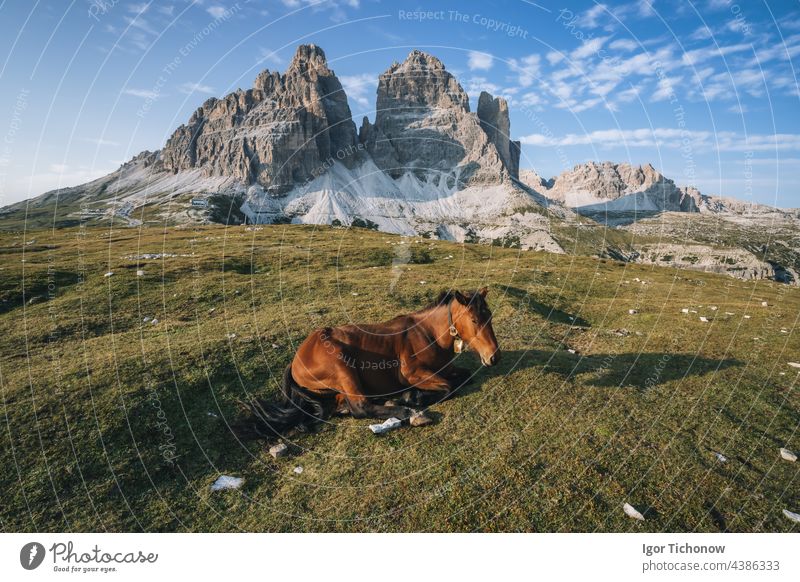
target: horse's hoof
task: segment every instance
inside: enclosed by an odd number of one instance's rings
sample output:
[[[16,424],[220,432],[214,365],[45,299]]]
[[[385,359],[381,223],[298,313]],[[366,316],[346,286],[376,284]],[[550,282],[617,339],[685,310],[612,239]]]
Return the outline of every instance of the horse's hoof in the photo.
[[[433,423],[433,419],[431,417],[427,416],[425,412],[419,411],[421,412],[415,412],[409,419],[409,424],[413,427],[418,427],[425,426],[429,425]]]

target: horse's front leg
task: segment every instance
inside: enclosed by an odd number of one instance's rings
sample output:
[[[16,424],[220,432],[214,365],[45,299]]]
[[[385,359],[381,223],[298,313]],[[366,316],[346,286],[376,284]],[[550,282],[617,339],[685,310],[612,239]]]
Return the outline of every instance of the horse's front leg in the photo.
[[[338,372],[338,381],[337,409],[340,414],[346,410],[355,418],[369,418],[388,419],[393,417],[403,421],[408,419],[417,412],[409,407],[393,404],[377,404],[371,401],[364,392],[361,380],[353,369],[339,367]]]
[[[429,405],[443,400],[451,396],[453,391],[453,385],[449,379],[443,373],[439,373],[424,367],[416,367],[408,366],[401,369],[403,376],[412,389],[417,391],[411,390],[412,394],[413,404],[418,405]]]

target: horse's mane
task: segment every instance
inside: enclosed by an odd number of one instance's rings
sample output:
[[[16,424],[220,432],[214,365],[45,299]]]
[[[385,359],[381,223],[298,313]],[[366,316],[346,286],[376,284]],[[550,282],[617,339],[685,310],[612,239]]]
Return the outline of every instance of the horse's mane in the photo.
[[[439,294],[436,300],[422,309],[422,311],[433,309],[442,305],[447,305],[450,301],[455,299],[455,290],[442,290]],[[481,302],[485,302],[483,295],[475,291],[462,294],[467,298],[468,303],[475,301],[478,307],[481,307]]]

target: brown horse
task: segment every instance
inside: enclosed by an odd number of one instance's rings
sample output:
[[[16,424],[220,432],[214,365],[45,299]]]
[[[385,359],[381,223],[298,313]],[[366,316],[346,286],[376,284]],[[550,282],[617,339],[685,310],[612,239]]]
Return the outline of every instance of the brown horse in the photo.
[[[299,347],[291,364],[284,373],[281,402],[272,403],[256,400],[250,403],[251,418],[239,426],[244,435],[270,436],[283,434],[294,426],[305,431],[334,413],[383,419],[394,417],[406,421],[416,412],[411,406],[424,406],[447,398],[469,378],[469,372],[453,365],[456,353],[466,346],[477,352],[484,366],[493,366],[499,361],[500,351],[492,326],[492,315],[486,302],[487,287],[472,293],[442,292],[434,304],[417,312],[398,316],[383,324],[351,325],[320,329],[311,333]]]

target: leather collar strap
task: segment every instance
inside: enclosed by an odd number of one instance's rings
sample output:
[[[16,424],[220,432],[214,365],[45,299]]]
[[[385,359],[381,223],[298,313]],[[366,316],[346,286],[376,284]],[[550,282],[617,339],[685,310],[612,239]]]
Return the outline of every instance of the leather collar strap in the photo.
[[[459,333],[454,325],[452,315],[451,306],[452,298],[447,304],[449,332],[452,337],[456,339],[460,339]]]

